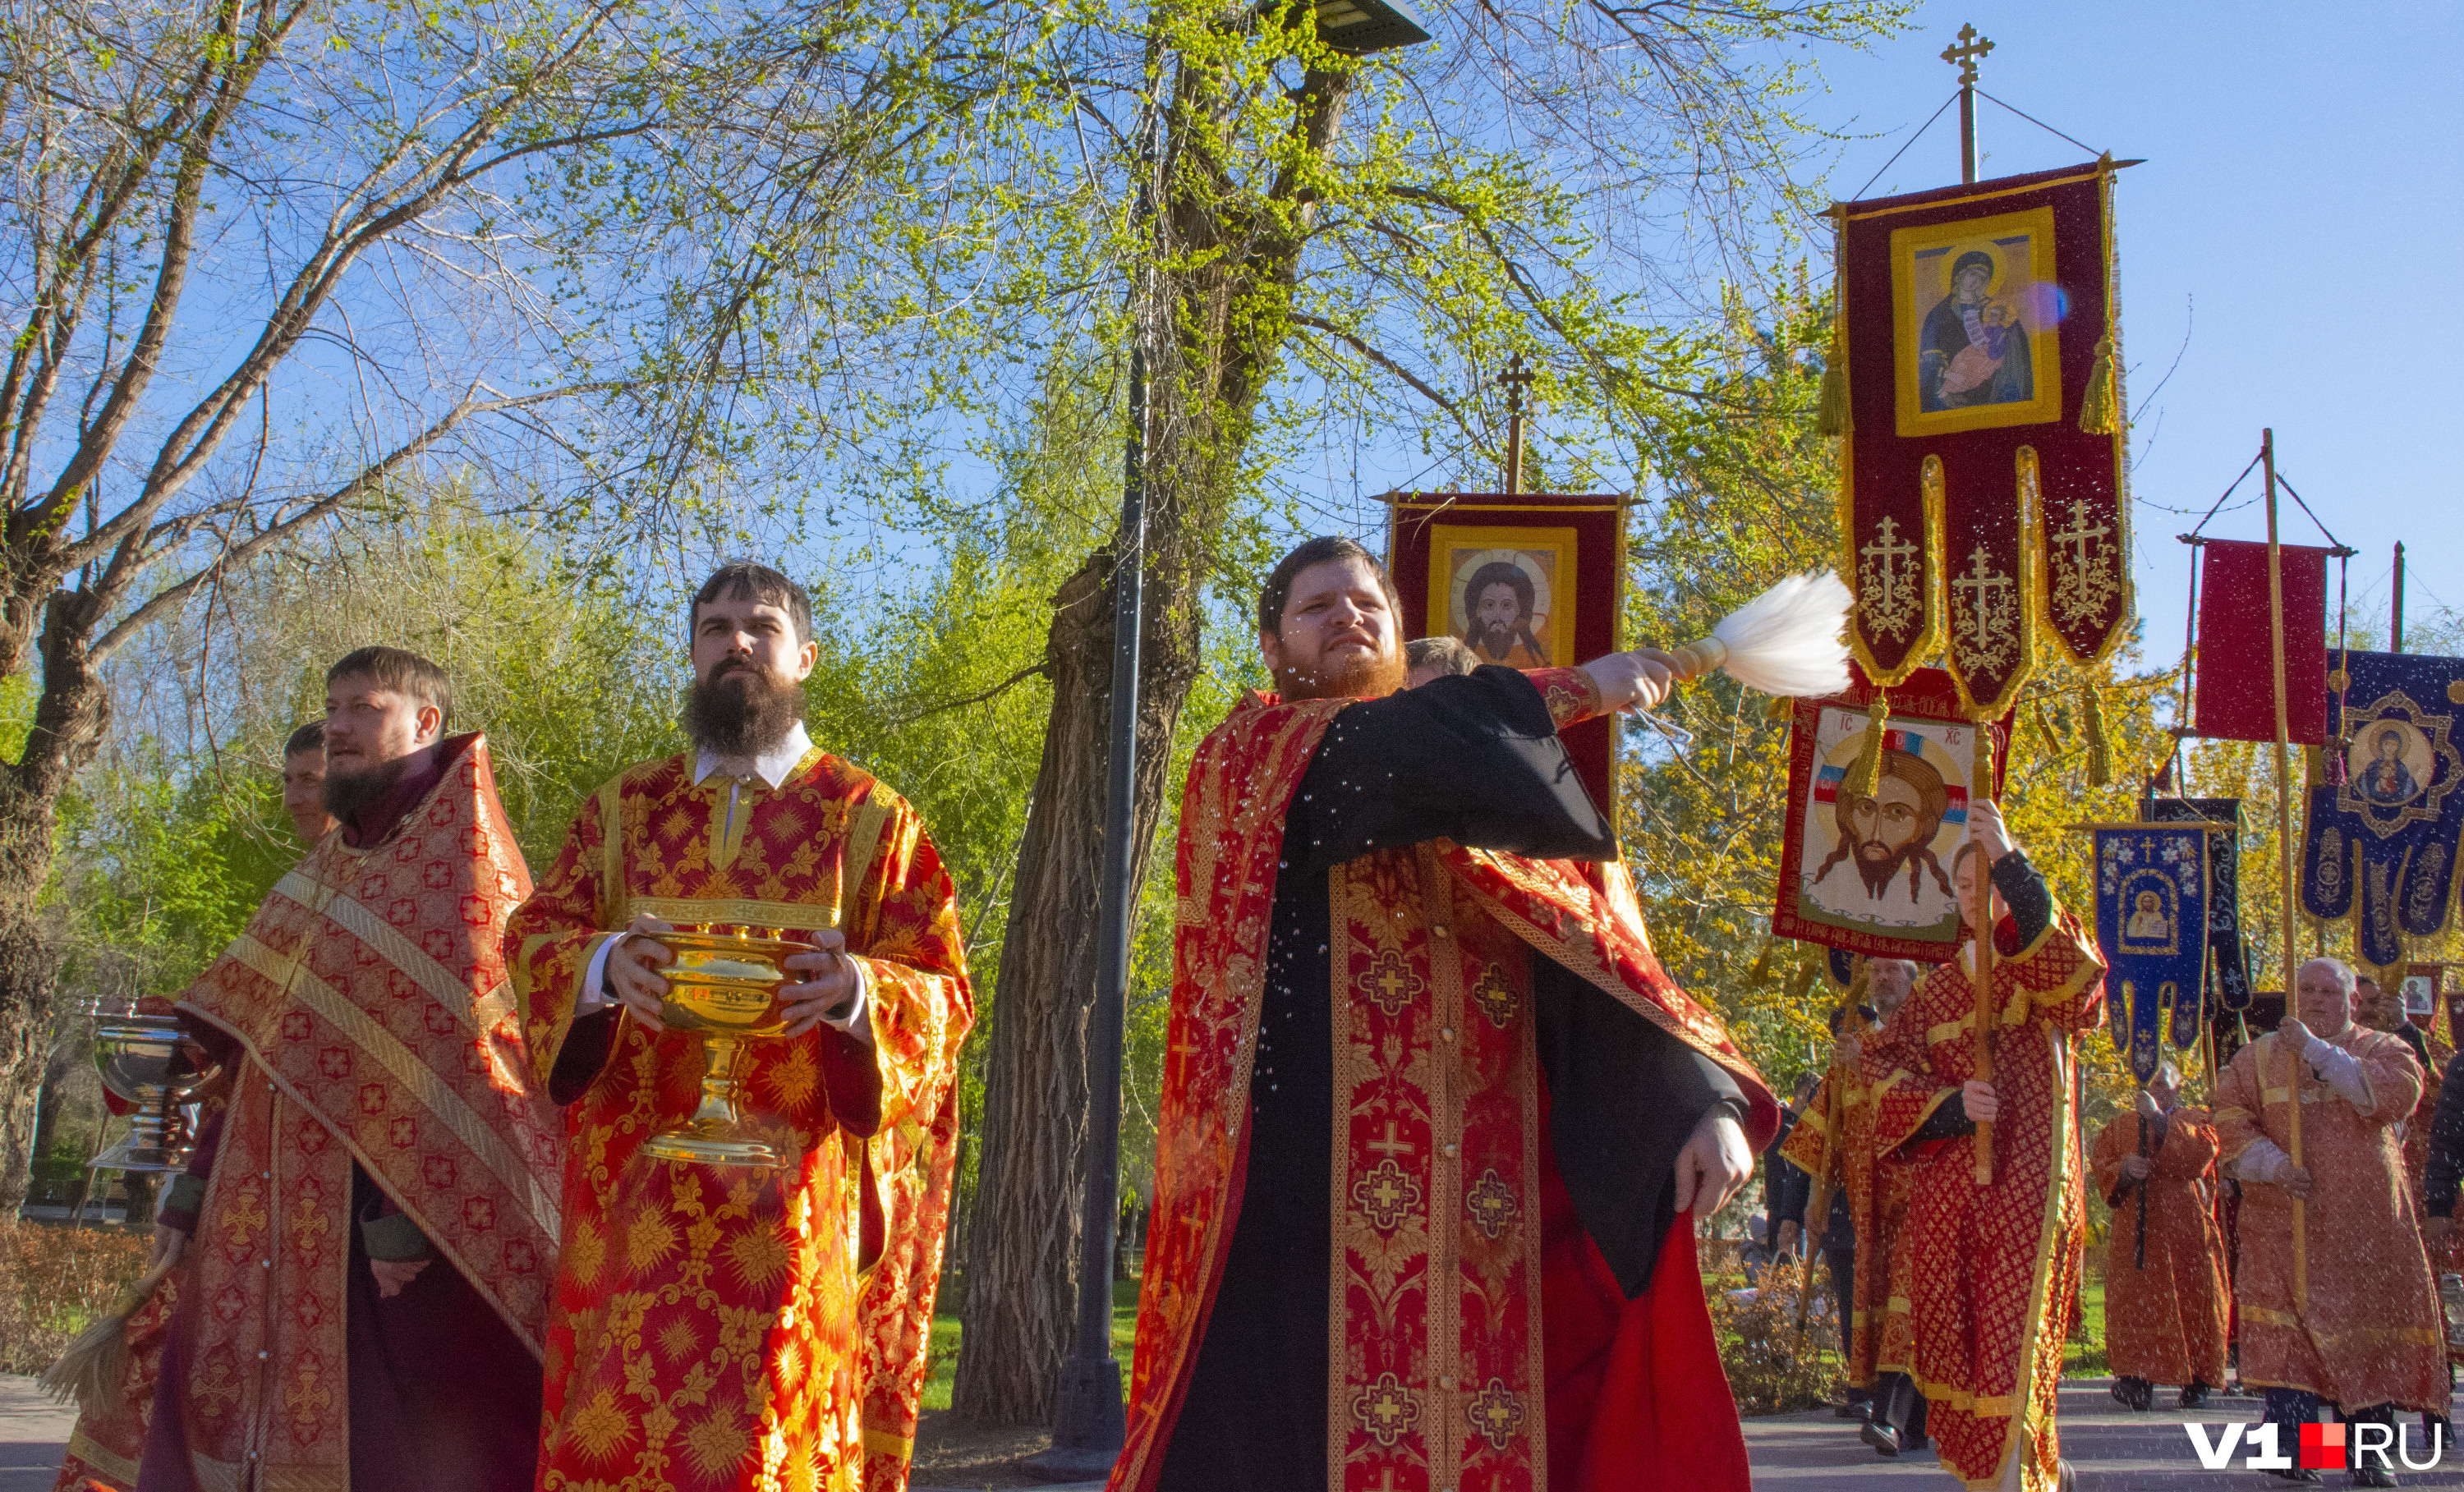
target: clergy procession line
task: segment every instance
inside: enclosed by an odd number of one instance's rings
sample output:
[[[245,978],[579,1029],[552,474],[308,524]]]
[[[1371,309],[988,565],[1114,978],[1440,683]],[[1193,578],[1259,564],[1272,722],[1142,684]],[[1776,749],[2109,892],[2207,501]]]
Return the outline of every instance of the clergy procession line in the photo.
[[[161,1211],[150,1292],[119,1321],[126,1355],[86,1396],[60,1485],[130,1489],[899,1489],[913,1457],[957,1135],[957,1061],[974,1016],[952,887],[923,824],[896,793],[806,737],[800,685],[816,660],[806,594],[778,570],[737,561],[712,575],[689,608],[688,752],[627,769],[585,801],[556,861],[535,884],[507,829],[483,736],[452,734],[452,682],[415,653],[366,647],[331,666],[324,716],[287,741],[286,801],[314,848],[173,1011],[209,1081],[191,1159]],[[1743,1187],[1785,1115],[1715,1014],[1677,987],[1656,957],[1614,835],[1558,733],[1658,701],[1721,653],[1739,673],[1774,666],[1771,606],[1717,642],[1518,670],[1430,638],[1403,648],[1395,581],[1360,543],[1318,538],[1284,558],[1258,599],[1258,643],[1276,690],[1245,698],[1199,745],[1185,786],[1155,1207],[1114,1490],[1747,1487],[1749,1457],[1705,1305],[1694,1227]],[[2068,1486],[2055,1422],[2063,1342],[2079,1302],[2088,1174],[2116,1209],[2106,1308],[2117,1397],[2145,1409],[2161,1383],[2191,1406],[2228,1382],[2227,1342],[2288,1437],[2330,1405],[2349,1428],[2444,1413],[2450,1380],[2429,1247],[2447,1248],[2464,1147],[2464,1083],[2451,1080],[2429,1125],[2422,1048],[2357,1022],[2354,975],[2331,958],[2303,966],[2295,1014],[2232,1057],[2209,1109],[2185,1106],[2169,1068],[2086,1148],[2074,1101],[2078,1038],[2103,1019],[2100,952],[1981,795],[1949,860],[1966,943],[1933,970],[1877,956],[1856,969],[1828,1072],[1780,1149],[1807,1184],[1772,1191],[1783,1247],[1820,1216],[1862,1436],[1886,1457],[1926,1440],[1969,1488]],[[2228,1295],[2220,1192],[2239,1197]]]

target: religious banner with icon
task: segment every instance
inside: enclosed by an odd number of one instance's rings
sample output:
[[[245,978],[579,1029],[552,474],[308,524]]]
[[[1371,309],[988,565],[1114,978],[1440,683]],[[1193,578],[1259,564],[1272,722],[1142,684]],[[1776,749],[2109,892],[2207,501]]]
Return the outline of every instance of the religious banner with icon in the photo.
[[[2226,825],[2232,832],[2211,835],[2208,849],[2210,889],[2207,933],[2211,974],[2217,1004],[2227,1012],[2244,1012],[2250,1007],[2253,990],[2239,919],[2238,884],[2238,832],[2240,824],[2240,801],[2229,798],[2169,798],[2151,795],[2142,804],[2142,819],[2162,823],[2204,823]],[[2187,1047],[2195,1041],[2195,1033],[2186,1036],[2183,1020],[2176,1016],[2175,1044]]]
[[[2040,631],[2077,664],[2101,663],[2130,631],[2133,612],[2111,236],[2112,160],[2080,166],[1837,206],[1840,330],[1826,381],[1824,428],[1843,434],[1840,570],[1858,597],[1849,641],[1871,678],[1893,688],[1942,651],[1969,716],[2005,713],[2031,671]]]
[[[2098,943],[2107,964],[2106,986],[2114,1039],[2140,1083],[2152,1078],[2162,1060],[2162,1043],[2168,1034],[2178,1049],[2195,1043],[2201,1016],[2210,892],[2206,851],[2210,831],[2202,826],[2145,823],[2094,826]]]
[[[2455,867],[2464,821],[2464,745],[2454,738],[2459,704],[2464,704],[2464,658],[2356,651],[2345,654],[2341,728],[2329,749],[2340,756],[2340,779],[2311,787],[2302,865],[2302,907],[2313,918],[2353,918],[2356,952],[2365,964],[2382,969],[2404,960],[2406,940],[2432,937],[2446,929],[2454,900]]]
[[[1929,669],[1909,675],[1893,691],[1871,797],[1847,791],[1849,770],[1862,747],[1877,689],[1859,678],[1845,694],[1793,702],[1789,801],[1772,929],[1775,934],[1874,956],[1945,962],[1953,956],[1963,934],[1951,875],[1967,831],[1977,725],[1965,718],[1956,687],[1947,673]],[[2007,764],[2008,718],[1994,729],[1995,783]]]
[[[1528,669],[1573,666],[1617,649],[1623,567],[1623,497],[1617,494],[1397,494],[1387,495],[1392,512],[1387,563],[1401,596],[1404,637],[1449,635],[1468,643],[1479,661]],[[1560,736],[1595,802],[1611,812],[1617,720],[1614,716],[1569,727]]]

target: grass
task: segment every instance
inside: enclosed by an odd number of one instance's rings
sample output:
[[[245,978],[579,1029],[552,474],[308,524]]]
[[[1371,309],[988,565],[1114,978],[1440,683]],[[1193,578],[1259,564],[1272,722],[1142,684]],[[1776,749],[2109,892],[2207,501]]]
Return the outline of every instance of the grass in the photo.
[[[950,1407],[952,1388],[961,1333],[960,1319],[955,1314],[935,1314],[931,1332],[928,1373],[921,1405],[927,1410],[945,1410]],[[1115,1357],[1123,1364],[1125,1385],[1133,1338],[1138,1284],[1136,1280],[1114,1281],[1112,1294],[1111,1344]]]

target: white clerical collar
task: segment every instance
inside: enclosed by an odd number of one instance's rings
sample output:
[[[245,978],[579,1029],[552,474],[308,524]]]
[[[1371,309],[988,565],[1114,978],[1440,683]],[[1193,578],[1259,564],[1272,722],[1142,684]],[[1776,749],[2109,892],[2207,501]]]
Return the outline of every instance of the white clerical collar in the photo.
[[[697,785],[715,774],[740,779],[755,775],[773,790],[780,788],[799,761],[814,748],[803,721],[797,721],[779,744],[757,757],[722,757],[704,747],[698,748],[693,782]]]

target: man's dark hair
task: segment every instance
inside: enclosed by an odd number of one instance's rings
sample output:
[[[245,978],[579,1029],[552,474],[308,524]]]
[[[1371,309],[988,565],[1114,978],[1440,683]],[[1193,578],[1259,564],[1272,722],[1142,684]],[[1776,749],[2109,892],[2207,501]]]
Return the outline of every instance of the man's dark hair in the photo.
[[[1405,644],[1405,658],[1407,669],[1414,670],[1435,666],[1445,675],[1467,675],[1478,666],[1478,658],[1468,645],[1451,636],[1440,635],[1416,639]]]
[[[1530,577],[1520,565],[1508,560],[1493,560],[1484,564],[1475,571],[1466,586],[1463,601],[1465,612],[1476,613],[1479,603],[1488,589],[1501,583],[1509,586],[1514,594],[1519,610],[1518,622],[1528,623],[1532,619],[1536,606],[1536,592]]]
[[[441,667],[418,654],[400,648],[376,645],[353,650],[327,669],[326,681],[329,686],[345,677],[366,676],[379,688],[436,708],[440,713],[439,733],[451,724],[453,686]]]
[[[738,560],[725,563],[710,576],[694,596],[689,614],[689,640],[697,627],[699,608],[720,599],[748,600],[777,607],[789,616],[798,645],[813,640],[813,612],[809,596],[803,588],[781,572],[755,561]]]
[[[1400,619],[1400,597],[1382,561],[1358,541],[1345,536],[1321,536],[1308,539],[1286,555],[1276,565],[1263,587],[1257,608],[1261,632],[1277,638],[1291,586],[1299,575],[1312,566],[1335,560],[1357,560],[1364,562],[1375,577],[1389,605]]]
[[[325,729],[322,721],[312,720],[297,728],[287,738],[283,752],[285,757],[313,751],[321,752],[325,744]]]

